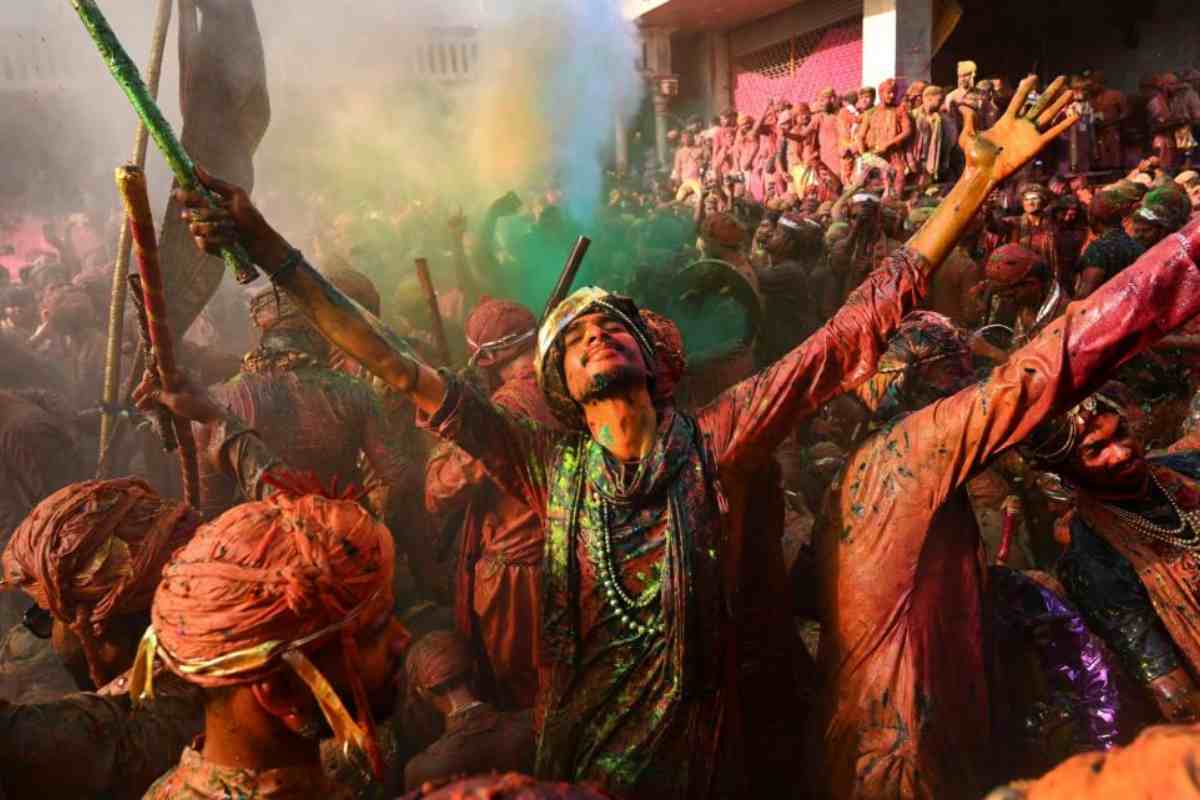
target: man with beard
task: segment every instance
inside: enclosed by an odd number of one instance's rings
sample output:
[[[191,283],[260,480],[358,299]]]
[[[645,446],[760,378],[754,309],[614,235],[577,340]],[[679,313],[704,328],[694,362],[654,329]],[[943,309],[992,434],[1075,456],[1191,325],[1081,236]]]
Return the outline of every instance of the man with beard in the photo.
[[[816,540],[824,614],[820,655],[827,700],[822,724],[828,795],[841,798],[975,798],[1000,776],[990,773],[1002,760],[989,736],[995,714],[989,685],[980,538],[964,486],[992,457],[1020,441],[1057,412],[1078,402],[1123,362],[1200,311],[1200,223],[1162,244],[1087,300],[1074,306],[975,386],[966,339],[948,320],[924,311],[911,315],[890,342],[876,374],[855,393],[874,416],[876,427],[852,452],[840,479],[831,490]]]
[[[802,418],[869,376],[886,337],[923,294],[930,272],[942,261],[988,192],[1074,121],[1040,133],[1057,109],[1059,82],[1028,118],[1015,114],[1034,84],[1027,79],[997,128],[968,140],[969,169],[946,203],[909,244],[886,261],[823,328],[775,364],[728,389],[694,416],[675,409],[652,338],[632,301],[595,288],[580,289],[555,307],[539,329],[537,374],[548,403],[567,431],[551,431],[498,409],[467,384],[413,361],[392,376],[397,387],[409,392],[431,429],[477,457],[505,490],[523,498],[545,518],[543,629],[546,671],[539,703],[538,775],[559,779],[599,781],[615,793],[634,798],[745,796],[740,787],[763,776],[746,774],[739,746],[754,733],[742,730],[742,673],[755,674],[741,649],[742,579],[761,566],[745,564],[747,501],[774,448]],[[243,191],[201,174],[207,186],[226,199],[213,209],[194,193],[183,194],[198,242],[211,250],[238,240],[269,273],[300,257],[264,220]],[[775,768],[795,772],[791,756]]]
[[[1075,489],[1076,513],[1071,520],[1071,542],[1057,569],[1071,600],[1082,610],[1091,628],[1101,636],[1121,659],[1128,673],[1146,688],[1167,723],[1200,721],[1200,690],[1194,677],[1200,664],[1200,640],[1191,621],[1200,610],[1195,552],[1200,548],[1200,452],[1188,450],[1148,459],[1134,420],[1141,412],[1128,407],[1129,392],[1112,382],[1064,415],[1044,425],[1023,449],[1034,466],[1054,473]]]
[[[847,235],[830,248],[830,264],[833,275],[840,283],[833,306],[826,306],[825,312],[830,315],[850,292],[854,290],[876,267],[889,254],[901,245],[887,236],[883,224],[883,207],[878,196],[856,187],[851,189],[848,198],[844,198],[849,229]]]
[[[1143,198],[1129,219],[1129,232],[1131,237],[1144,248],[1148,249],[1169,234],[1181,228],[1188,220],[1192,211],[1190,200],[1183,187],[1173,182],[1169,182],[1148,192]]]
[[[823,231],[820,225],[812,219],[788,212],[782,215],[766,239],[765,246],[766,263],[756,269],[764,307],[763,328],[757,340],[758,363],[772,363],[785,354],[821,325],[819,298],[825,295],[831,277],[824,258]]]
[[[322,772],[319,739],[327,724],[340,745],[359,756],[380,780],[382,764],[374,731],[373,714],[387,712],[394,700],[396,672],[408,637],[392,615],[393,540],[389,531],[356,502],[291,492],[238,506],[198,530],[164,569],[129,690],[136,703],[154,695],[153,665],[157,656],[166,669],[204,690],[205,736],[183,752],[179,765],[156,782],[145,795],[151,800],[218,800],[230,797],[276,798],[349,796],[343,787],[331,785]]]
[[[896,79],[888,79],[879,86],[879,104],[865,113],[856,135],[857,148],[864,156],[870,154],[888,164],[887,195],[898,197],[902,194],[907,170],[904,155],[904,146],[912,134],[912,121],[906,108],[898,101]]]

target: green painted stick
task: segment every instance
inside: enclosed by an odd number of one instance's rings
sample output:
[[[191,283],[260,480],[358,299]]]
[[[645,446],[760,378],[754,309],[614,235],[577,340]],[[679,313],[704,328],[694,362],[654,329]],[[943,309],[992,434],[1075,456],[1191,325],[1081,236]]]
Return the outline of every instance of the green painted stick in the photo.
[[[196,181],[194,163],[181,144],[145,84],[135,63],[131,60],[94,0],[70,0],[73,6],[98,49],[107,67],[165,159],[181,188],[189,191],[200,190],[212,201],[216,199]],[[251,283],[259,275],[243,247],[236,246],[222,251],[221,255],[240,283]]]

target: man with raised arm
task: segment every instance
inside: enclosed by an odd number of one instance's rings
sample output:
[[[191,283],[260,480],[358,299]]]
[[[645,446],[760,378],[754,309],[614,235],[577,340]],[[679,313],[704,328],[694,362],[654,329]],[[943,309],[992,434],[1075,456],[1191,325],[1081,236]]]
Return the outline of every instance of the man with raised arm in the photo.
[[[391,381],[410,394],[431,429],[473,454],[504,489],[523,498],[544,518],[543,683],[537,711],[540,723],[537,773],[558,779],[595,781],[628,798],[744,797],[739,699],[739,584],[750,485],[774,449],[801,418],[870,377],[890,333],[923,296],[933,269],[944,259],[989,191],[1074,121],[1041,131],[1070,98],[1058,82],[1028,117],[1016,116],[1034,81],[1027,79],[1001,122],[985,134],[965,130],[968,168],[946,203],[908,245],[888,258],[824,327],[773,365],[730,388],[693,416],[675,409],[652,338],[632,301],[596,288],[580,289],[556,307],[540,327],[536,367],[540,386],[566,430],[553,431],[509,415],[462,382],[412,360],[406,373],[392,372]],[[202,173],[202,179],[223,201],[211,209],[196,195],[185,196],[198,244],[209,251],[238,241],[271,274],[301,257],[261,217],[242,191]]]

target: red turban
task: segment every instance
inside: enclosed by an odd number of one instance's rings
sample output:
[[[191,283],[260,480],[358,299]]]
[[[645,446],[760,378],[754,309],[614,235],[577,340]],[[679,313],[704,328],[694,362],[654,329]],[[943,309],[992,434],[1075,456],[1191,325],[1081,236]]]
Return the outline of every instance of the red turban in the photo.
[[[655,402],[664,402],[671,399],[686,369],[686,357],[681,333],[677,325],[668,318],[646,309],[640,309],[639,314],[648,331],[655,355],[653,390]]]
[[[148,611],[163,568],[170,555],[189,539],[200,519],[187,504],[164,500],[149,485],[138,479],[128,478],[104,481],[85,481],[66,486],[40,502],[14,532],[2,556],[5,585],[20,588],[61,621],[90,626],[96,635],[103,635],[105,622],[113,616]]]
[[[64,487],[43,500],[15,530],[1,559],[6,587],[19,587],[60,621],[70,625],[79,636],[90,661],[94,637],[104,636],[107,623],[114,617],[148,611],[164,565],[174,552],[189,540],[200,519],[187,504],[164,500],[149,485],[138,479],[128,478],[104,481],[85,481]]]
[[[311,495],[296,497],[281,493],[266,500],[238,505],[199,529],[166,567],[152,607],[152,624],[168,665],[185,679],[205,687],[250,683],[274,671],[280,665],[273,659],[245,670],[195,669],[195,665],[274,642],[293,642],[330,628],[346,625],[352,630],[371,619],[362,606],[374,597],[377,607],[390,607],[395,545],[389,531],[356,502]]]
[[[893,78],[890,78],[883,81],[879,86],[879,93],[883,93],[889,89],[895,89],[897,86],[897,80]]]
[[[532,334],[536,330],[537,324],[533,314],[525,307],[515,302],[491,298],[485,296],[466,319],[464,327],[470,356],[482,367],[498,367],[522,352],[515,345],[492,347],[488,345],[517,338],[524,334],[531,334],[529,343],[532,347]]]
[[[725,213],[709,214],[705,219],[700,232],[703,239],[712,241],[724,247],[738,247],[746,240],[747,230],[732,215]]]
[[[1018,244],[1007,244],[994,251],[988,259],[985,266],[985,278],[996,287],[1010,287],[1024,280],[1043,260],[1040,255]]]
[[[464,680],[472,673],[474,665],[469,646],[456,632],[449,630],[435,630],[422,637],[413,644],[406,655],[405,669],[409,687],[427,689],[446,687],[456,680]]]

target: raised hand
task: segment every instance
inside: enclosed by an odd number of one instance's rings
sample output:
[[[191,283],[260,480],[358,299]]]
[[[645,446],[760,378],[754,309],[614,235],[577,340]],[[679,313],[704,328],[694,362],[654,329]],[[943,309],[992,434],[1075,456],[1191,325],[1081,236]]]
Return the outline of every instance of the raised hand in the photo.
[[[157,405],[164,406],[176,416],[186,420],[202,423],[210,423],[223,419],[227,414],[205,389],[197,386],[180,373],[176,374],[174,381],[175,391],[169,392],[162,389],[156,375],[146,372],[132,397],[133,403],[139,410],[148,413]]]
[[[959,143],[965,154],[968,167],[985,176],[994,184],[1014,173],[1045,146],[1075,124],[1079,117],[1073,112],[1057,124],[1051,124],[1074,98],[1074,92],[1068,89],[1064,90],[1066,79],[1061,76],[1054,80],[1027,112],[1021,111],[1037,82],[1036,76],[1027,76],[1019,85],[1006,111],[991,129],[983,132],[976,131],[975,122],[976,112],[968,106],[961,106],[964,117],[964,127]]]
[[[519,212],[522,206],[522,202],[519,196],[513,191],[510,191],[503,196],[497,199],[492,205],[492,210],[499,216],[510,216]]]
[[[197,180],[218,197],[215,207],[198,191],[176,190],[175,197],[184,207],[181,217],[188,225],[198,249],[216,256],[222,249],[241,243],[254,261],[271,271],[286,259],[291,249],[284,239],[270,226],[243,189],[213,176],[197,166]]]
[[[967,166],[955,186],[929,220],[909,241],[907,246],[933,266],[940,264],[961,236],[996,185],[1020,168],[1044,147],[1069,128],[1079,119],[1073,112],[1058,124],[1051,124],[1073,99],[1073,92],[1063,89],[1066,78],[1058,77],[1026,112],[1022,110],[1038,79],[1030,75],[1020,83],[1006,111],[991,129],[980,133],[975,126],[976,111],[964,103],[959,107],[964,116],[964,129],[958,141],[966,156]]]

